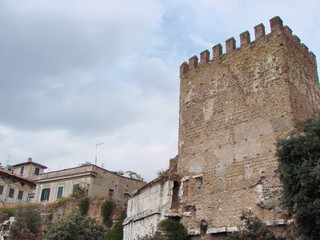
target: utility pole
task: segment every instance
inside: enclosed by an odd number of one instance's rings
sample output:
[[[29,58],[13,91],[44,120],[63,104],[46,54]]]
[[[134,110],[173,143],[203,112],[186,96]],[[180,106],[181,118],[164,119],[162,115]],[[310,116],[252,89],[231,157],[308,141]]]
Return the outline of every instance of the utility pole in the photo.
[[[99,143],[97,144],[96,145],[95,159],[95,165],[97,165],[97,148],[100,144],[101,145],[105,143]]]

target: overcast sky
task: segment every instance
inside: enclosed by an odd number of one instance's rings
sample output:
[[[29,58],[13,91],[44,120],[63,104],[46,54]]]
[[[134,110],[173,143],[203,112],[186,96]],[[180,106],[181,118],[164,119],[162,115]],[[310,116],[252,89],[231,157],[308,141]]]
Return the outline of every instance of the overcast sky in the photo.
[[[320,58],[320,0],[134,0],[0,0],[0,156],[2,165],[24,162],[30,157],[36,162],[46,165],[50,171],[72,167],[88,161],[94,163],[96,144],[105,143],[98,146],[98,165],[114,171],[121,170],[138,172],[147,180],[154,178],[158,170],[168,169],[169,159],[177,155],[178,129],[179,67],[182,62],[219,43],[224,44],[226,39],[234,36],[239,43],[239,34],[248,29],[253,37],[253,27],[263,22],[269,34],[269,19],[278,15],[310,49]]]

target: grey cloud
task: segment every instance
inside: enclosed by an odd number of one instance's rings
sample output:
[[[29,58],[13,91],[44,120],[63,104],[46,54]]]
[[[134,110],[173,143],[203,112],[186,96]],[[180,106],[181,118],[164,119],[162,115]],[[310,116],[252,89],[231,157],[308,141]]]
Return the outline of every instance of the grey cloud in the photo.
[[[112,4],[93,1],[89,4],[85,2],[70,1],[65,4],[55,4],[50,1],[29,1],[37,4],[32,6],[15,0],[2,2],[0,12],[0,18],[2,25],[0,32],[0,107],[2,115],[1,122],[10,126],[37,130],[54,128],[69,129],[76,132],[97,131],[109,131],[133,122],[143,116],[138,107],[134,104],[144,97],[138,94],[140,86],[130,86],[130,79],[120,79],[129,76],[134,64],[131,62],[135,55],[147,54],[148,49],[162,42],[152,31],[160,24],[161,14],[158,10],[159,4],[152,4],[147,1],[137,1],[134,5],[140,10],[135,12],[128,8],[123,8],[123,4],[130,5],[134,4],[124,1],[120,1]],[[141,8],[148,5],[149,9]],[[129,73],[122,74],[123,70]],[[76,7],[71,3],[77,3]]]

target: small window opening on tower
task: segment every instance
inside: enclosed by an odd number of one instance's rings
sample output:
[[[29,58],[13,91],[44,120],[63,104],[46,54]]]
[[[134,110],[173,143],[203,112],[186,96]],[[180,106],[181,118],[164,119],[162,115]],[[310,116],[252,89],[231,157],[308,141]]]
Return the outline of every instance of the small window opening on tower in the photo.
[[[179,207],[179,193],[180,183],[179,181],[175,181],[173,182],[172,195],[172,201],[171,208],[174,209]]]

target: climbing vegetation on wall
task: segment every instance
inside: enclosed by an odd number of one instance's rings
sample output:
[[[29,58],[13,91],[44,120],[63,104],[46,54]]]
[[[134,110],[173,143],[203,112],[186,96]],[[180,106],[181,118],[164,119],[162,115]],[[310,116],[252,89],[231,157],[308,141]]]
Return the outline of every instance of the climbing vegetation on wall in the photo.
[[[112,225],[112,216],[115,206],[114,202],[113,201],[109,199],[104,201],[101,206],[101,210],[102,222],[108,226],[111,227]]]

